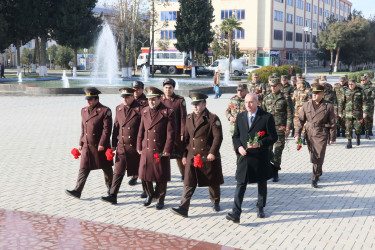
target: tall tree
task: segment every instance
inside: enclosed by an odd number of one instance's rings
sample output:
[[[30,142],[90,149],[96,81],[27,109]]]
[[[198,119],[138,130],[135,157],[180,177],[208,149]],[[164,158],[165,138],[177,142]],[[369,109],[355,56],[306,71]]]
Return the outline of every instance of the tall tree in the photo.
[[[77,64],[78,64],[77,55],[78,48],[90,47],[94,42],[94,38],[98,33],[101,22],[101,17],[95,17],[92,11],[96,4],[97,0],[60,0],[56,17],[56,23],[53,30],[53,37],[58,43],[58,44],[72,48],[74,52],[73,76],[76,76]]]
[[[213,41],[214,33],[211,28],[211,25],[214,20],[212,1],[210,0],[179,0],[180,5],[179,14],[177,17],[175,34],[177,41],[175,47],[180,51],[191,52],[192,56],[191,60],[192,62],[192,78],[195,78],[195,63],[194,56],[195,52],[199,53],[203,53],[208,50],[209,44]]]
[[[2,53],[9,45],[7,33],[8,31],[8,23],[7,23],[5,15],[6,11],[6,1],[2,2],[0,2],[0,53]]]
[[[230,74],[231,68],[231,55],[233,38],[235,30],[243,30],[241,26],[241,22],[235,17],[233,15],[233,17],[223,20],[220,27],[221,32],[223,32],[224,33],[226,38],[227,38],[228,44],[228,50],[229,48],[228,56],[229,54],[228,61],[228,70]]]

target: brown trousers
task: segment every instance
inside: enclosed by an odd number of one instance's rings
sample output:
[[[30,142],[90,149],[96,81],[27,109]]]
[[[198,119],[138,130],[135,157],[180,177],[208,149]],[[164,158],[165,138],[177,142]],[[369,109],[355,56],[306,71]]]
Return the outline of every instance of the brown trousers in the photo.
[[[159,203],[164,203],[165,198],[167,189],[167,182],[156,182],[155,188],[154,190],[153,183],[154,182],[144,181],[142,179],[142,183],[143,189],[146,193],[148,197],[149,196],[151,197]]]
[[[117,196],[118,193],[123,179],[124,177],[124,175],[114,174],[112,184],[110,191],[110,194],[114,196]]]
[[[184,208],[187,210],[189,210],[190,202],[191,198],[195,191],[196,187],[197,186],[192,187],[188,186],[185,185],[183,191],[182,199],[181,200],[180,207]],[[214,186],[209,186],[209,191],[210,199],[212,204],[219,204],[220,202],[220,185],[212,185]]]
[[[313,164],[313,170],[312,177],[312,181],[319,181],[319,178],[322,174],[322,165],[320,164]]]
[[[184,176],[185,168],[185,167],[182,163],[182,158],[176,158],[176,162],[178,166],[181,176]]]
[[[80,193],[82,193],[84,186],[91,170],[80,168],[78,175],[76,186],[74,190]],[[106,167],[102,169],[104,174],[105,182],[107,188],[110,188],[112,183],[113,175],[113,171],[112,167]]]

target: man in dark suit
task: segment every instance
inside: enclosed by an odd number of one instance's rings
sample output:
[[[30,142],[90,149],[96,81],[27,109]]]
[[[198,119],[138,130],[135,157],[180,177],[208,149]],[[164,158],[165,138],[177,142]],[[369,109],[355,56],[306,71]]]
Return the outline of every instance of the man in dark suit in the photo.
[[[266,206],[267,186],[267,180],[271,178],[273,174],[270,164],[270,154],[268,148],[277,141],[277,134],[275,126],[275,122],[272,115],[264,111],[258,107],[258,98],[256,94],[248,94],[245,98],[245,106],[247,111],[240,113],[237,117],[233,136],[232,136],[234,148],[237,155],[237,165],[236,178],[237,182],[232,213],[228,213],[226,218],[236,223],[240,223],[241,206],[246,188],[248,183],[258,183],[258,198],[257,207],[258,209],[257,216],[261,218],[265,217],[263,208]],[[249,137],[253,140],[259,132],[264,132],[264,136],[259,136],[259,142],[254,142],[249,145]]]
[[[108,148],[111,148],[110,141],[112,126],[112,113],[110,109],[99,102],[99,97],[100,91],[94,87],[89,87],[84,89],[85,93],[86,93],[87,107],[82,108],[81,113],[82,118],[81,129],[81,134],[79,142],[79,149],[82,153],[80,168],[77,181],[76,186],[73,190],[66,190],[67,195],[80,199],[83,188],[91,170],[102,169],[104,173],[105,181],[109,193],[112,184],[113,172],[112,168],[113,164],[112,160],[108,161],[105,153]]]

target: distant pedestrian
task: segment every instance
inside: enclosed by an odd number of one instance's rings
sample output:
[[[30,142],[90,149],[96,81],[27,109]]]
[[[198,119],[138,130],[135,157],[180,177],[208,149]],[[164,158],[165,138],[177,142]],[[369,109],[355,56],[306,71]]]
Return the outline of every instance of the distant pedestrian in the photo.
[[[0,65],[0,78],[5,78],[4,74],[5,68],[3,64],[1,62]]]
[[[329,73],[331,76],[333,71],[333,66],[331,62],[329,65],[330,68]]]
[[[216,68],[214,78],[214,85],[215,99],[220,98],[221,94],[220,93],[219,86],[220,88],[220,73]]]
[[[292,65],[289,70],[289,78],[292,78],[290,77],[295,76],[295,72],[296,73],[293,65]]]

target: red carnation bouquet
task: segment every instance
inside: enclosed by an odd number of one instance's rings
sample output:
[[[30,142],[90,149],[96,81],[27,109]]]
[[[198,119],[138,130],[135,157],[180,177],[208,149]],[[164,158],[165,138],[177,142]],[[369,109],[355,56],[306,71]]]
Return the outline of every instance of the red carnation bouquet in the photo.
[[[78,159],[81,154],[77,148],[73,148],[71,151],[71,154],[75,157],[73,158]]]
[[[160,162],[160,158],[164,156],[164,154],[163,153],[157,154],[156,153],[153,155],[157,162]]]
[[[115,153],[113,153],[113,149],[109,148],[106,150],[105,156],[106,155],[108,161],[112,161],[114,156],[115,156]]]
[[[197,154],[194,158],[194,167],[198,168],[202,168],[203,164],[204,161],[206,161],[202,159],[200,154]]]
[[[253,144],[254,143],[258,143],[260,148],[262,146],[262,142],[260,140],[261,137],[265,136],[266,132],[265,134],[265,131],[259,131],[254,138],[255,139],[251,139],[251,137],[249,138],[248,147],[249,149],[249,145]]]
[[[361,125],[363,122],[362,118],[360,121]]]
[[[297,141],[297,151],[299,151],[302,147],[302,139],[299,139],[298,143]]]
[[[283,130],[287,127],[283,126],[279,129],[283,131]]]

